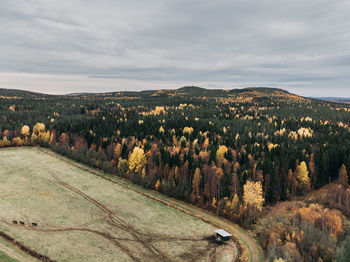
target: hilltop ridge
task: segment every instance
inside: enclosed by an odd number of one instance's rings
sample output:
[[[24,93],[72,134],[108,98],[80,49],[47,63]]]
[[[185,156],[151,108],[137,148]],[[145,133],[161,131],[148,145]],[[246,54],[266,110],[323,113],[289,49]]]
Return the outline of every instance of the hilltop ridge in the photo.
[[[276,92],[276,91],[289,94],[290,93],[286,90],[278,88],[266,87],[250,87],[231,89],[209,89],[201,87],[195,86],[185,86],[175,89],[164,89],[152,90],[130,91],[124,91],[102,92],[77,92],[61,95],[51,95],[43,93],[36,92],[18,89],[12,89],[0,88],[0,95],[5,96],[33,96],[78,96],[101,95],[107,95],[122,94],[127,95],[146,94],[151,95],[157,93],[183,93],[197,95],[205,95],[214,94],[221,95],[229,93],[240,93],[245,92],[256,91],[270,93]]]
[[[0,97],[5,98],[17,98],[15,97],[22,98],[26,97],[29,98],[42,98],[51,96],[53,96],[48,94],[30,91],[18,89],[12,89],[0,88]]]
[[[79,95],[86,98],[91,97],[117,98],[120,99],[124,97],[130,99],[142,99],[155,97],[164,98],[172,98],[177,97],[185,99],[203,98],[204,99],[223,99],[232,102],[260,102],[269,100],[272,101],[295,101],[310,102],[311,98],[305,98],[301,96],[290,93],[285,90],[277,88],[259,87],[250,87],[239,89],[208,89],[196,86],[186,86],[176,89],[167,89],[138,91],[124,91],[104,93]]]
[[[248,87],[240,89],[211,89],[195,86],[186,86],[176,89],[142,90],[144,91],[117,91],[113,92],[91,93],[84,92],[82,93],[74,93],[62,95],[51,95],[27,91],[21,90],[0,89],[0,97],[4,98],[21,99],[27,98],[40,99],[46,99],[58,97],[70,97],[87,99],[88,98],[112,98],[119,99],[123,98],[132,99],[143,99],[155,97],[164,98],[171,98],[176,97],[190,99],[198,97],[198,98],[215,99],[227,99],[232,102],[259,102],[268,100],[272,101],[289,101],[310,102],[312,98],[307,98],[291,93],[286,90],[278,88],[262,87]]]

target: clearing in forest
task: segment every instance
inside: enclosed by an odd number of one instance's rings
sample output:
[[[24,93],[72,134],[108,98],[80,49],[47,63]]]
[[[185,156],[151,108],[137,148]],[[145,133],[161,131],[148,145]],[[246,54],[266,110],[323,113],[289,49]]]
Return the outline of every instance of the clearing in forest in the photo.
[[[220,245],[210,240],[215,228],[201,220],[174,209],[119,185],[109,182],[67,162],[41,151],[37,148],[0,149],[0,231],[4,232],[31,249],[54,260],[63,261],[204,261],[233,261],[235,257],[235,248],[233,241]],[[20,225],[21,220],[25,225]]]

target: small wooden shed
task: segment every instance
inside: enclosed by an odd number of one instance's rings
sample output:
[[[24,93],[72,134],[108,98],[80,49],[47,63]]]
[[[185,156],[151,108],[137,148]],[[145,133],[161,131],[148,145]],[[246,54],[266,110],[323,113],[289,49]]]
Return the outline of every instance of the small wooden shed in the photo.
[[[227,241],[231,239],[232,235],[226,231],[222,229],[217,229],[216,231],[215,229],[216,237],[216,238],[220,238],[223,241]]]

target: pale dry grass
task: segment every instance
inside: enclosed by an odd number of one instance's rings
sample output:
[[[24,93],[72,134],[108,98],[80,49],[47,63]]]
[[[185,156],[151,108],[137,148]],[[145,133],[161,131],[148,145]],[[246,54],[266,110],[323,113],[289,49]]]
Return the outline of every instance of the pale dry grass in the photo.
[[[205,261],[233,259],[226,250],[232,244],[219,246],[203,239],[213,234],[214,227],[198,219],[120,186],[93,175],[79,168],[45,153],[36,148],[0,149],[0,229],[29,247],[55,260],[64,261]],[[25,221],[25,226],[13,225],[12,220]],[[31,222],[39,223],[37,227],[30,226]]]

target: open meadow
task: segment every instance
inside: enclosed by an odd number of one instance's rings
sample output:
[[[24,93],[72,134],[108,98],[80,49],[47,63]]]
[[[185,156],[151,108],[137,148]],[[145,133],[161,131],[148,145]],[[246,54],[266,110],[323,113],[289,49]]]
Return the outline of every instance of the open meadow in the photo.
[[[0,230],[4,232],[31,249],[54,260],[61,261],[217,261],[233,261],[235,257],[235,248],[233,241],[220,245],[212,241],[214,227],[196,218],[92,174],[70,163],[45,153],[38,148],[0,149]]]

